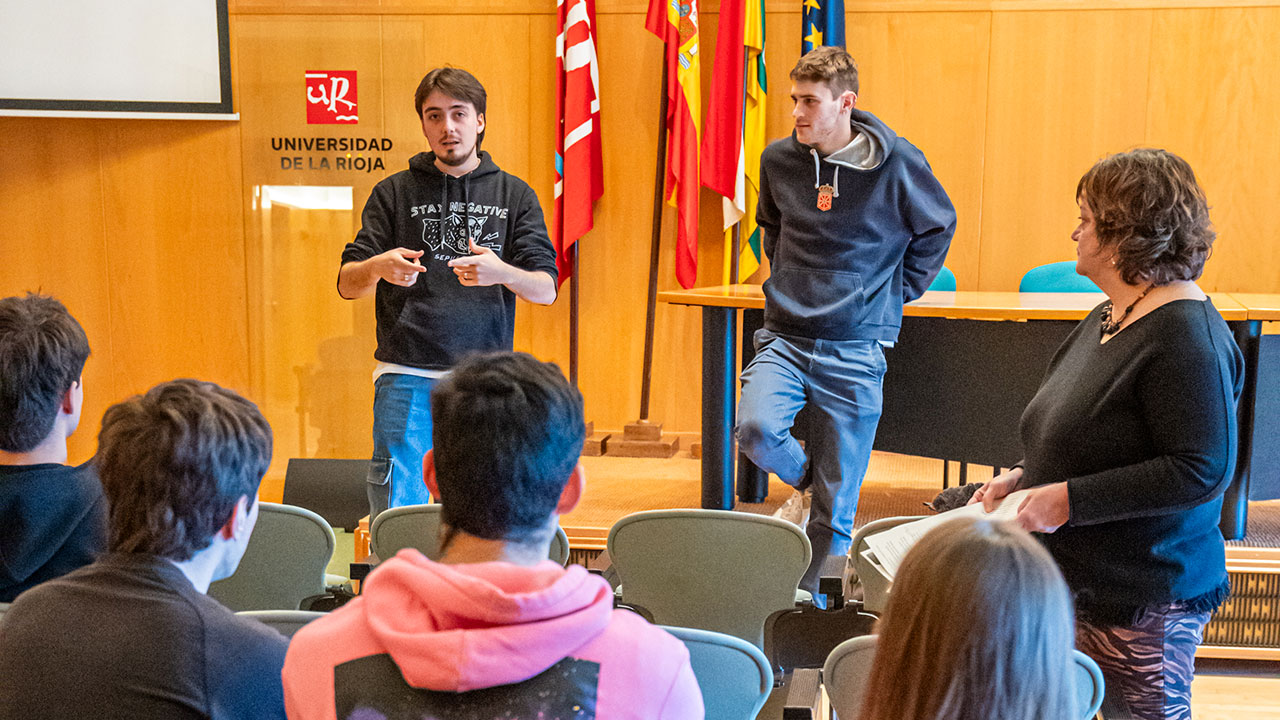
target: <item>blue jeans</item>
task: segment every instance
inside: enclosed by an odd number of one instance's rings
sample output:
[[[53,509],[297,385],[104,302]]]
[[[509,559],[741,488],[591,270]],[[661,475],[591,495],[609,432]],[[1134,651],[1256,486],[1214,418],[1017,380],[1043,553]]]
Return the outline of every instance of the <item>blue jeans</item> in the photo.
[[[829,341],[779,335],[763,328],[754,335],[756,355],[742,375],[742,388],[736,433],[740,449],[758,466],[800,490],[813,489],[811,514],[806,530],[813,549],[812,560],[800,587],[815,593],[822,565],[827,555],[843,555],[849,551],[860,486],[868,466],[883,402],[882,383],[886,368],[882,345],[874,340]],[[807,445],[803,449],[793,430],[800,432]],[[803,409],[802,426],[795,421]]]
[[[375,384],[373,436],[374,448],[367,488],[370,505],[370,522],[383,510],[405,505],[430,503],[431,498],[423,479],[423,456],[432,446],[432,421],[430,409],[430,393],[436,379],[389,373],[380,376]]]

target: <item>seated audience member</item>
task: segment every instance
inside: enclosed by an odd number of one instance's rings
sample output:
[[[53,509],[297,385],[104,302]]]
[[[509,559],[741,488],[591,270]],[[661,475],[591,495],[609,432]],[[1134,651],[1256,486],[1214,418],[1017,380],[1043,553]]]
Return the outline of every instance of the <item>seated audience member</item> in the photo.
[[[0,718],[284,718],[280,675],[287,643],[284,637],[257,621],[239,618],[205,594],[211,581],[231,575],[241,558],[257,518],[256,488],[270,461],[272,437],[268,424],[253,403],[212,383],[177,379],[109,408],[103,419],[96,462],[109,507],[109,553],[87,566],[23,593],[0,622]]]
[[[24,590],[87,564],[106,546],[106,509],[100,484],[90,465],[67,466],[67,437],[78,427],[83,399],[81,374],[90,350],[84,330],[59,301],[46,295],[0,298],[0,602],[9,603]]]
[[[584,489],[584,474],[579,459],[584,437],[582,397],[554,365],[524,354],[500,353],[473,357],[461,363],[432,390],[433,448],[424,459],[425,484],[442,503],[442,561],[433,563],[416,550],[404,550],[375,569],[358,599],[303,628],[293,639],[284,668],[285,702],[291,719],[436,718],[695,718],[704,717],[701,695],[683,643],[628,611],[614,609],[609,584],[578,566],[562,567],[546,558],[560,515],[574,509]]]
[[[1049,553],[1030,534],[1013,526],[988,520],[967,518],[949,522],[928,533],[911,549],[895,578],[890,600],[878,627],[879,638],[862,717],[866,720],[1077,720],[1073,660],[1073,612],[1067,586]]]

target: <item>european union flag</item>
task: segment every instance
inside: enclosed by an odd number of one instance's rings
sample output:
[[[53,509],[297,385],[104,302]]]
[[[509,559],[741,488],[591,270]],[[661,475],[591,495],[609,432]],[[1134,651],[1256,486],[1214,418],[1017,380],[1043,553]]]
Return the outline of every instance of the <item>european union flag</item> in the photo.
[[[844,0],[803,0],[802,11],[802,55],[817,47],[826,46],[845,47],[844,20]]]

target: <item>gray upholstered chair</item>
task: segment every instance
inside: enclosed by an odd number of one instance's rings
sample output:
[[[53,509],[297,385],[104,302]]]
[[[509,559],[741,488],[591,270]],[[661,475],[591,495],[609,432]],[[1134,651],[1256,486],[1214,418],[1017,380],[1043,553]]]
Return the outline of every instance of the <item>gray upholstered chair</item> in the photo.
[[[716,632],[665,625],[664,629],[684,642],[689,652],[692,668],[702,692],[706,720],[754,720],[772,689],[773,675],[767,660],[759,648],[739,638]]]
[[[258,610],[297,610],[302,599],[325,592],[326,568],[333,554],[336,540],[332,529],[317,513],[301,508],[262,501],[257,522],[243,558],[232,576],[211,584],[209,594],[233,611]]]
[[[441,505],[434,503],[392,508],[379,513],[370,527],[370,550],[380,559],[388,559],[400,550],[409,547],[417,549],[432,560],[439,560],[438,537],[441,520]],[[549,558],[564,566],[569,561],[569,545],[567,536],[562,528],[558,528],[550,547]]]
[[[860,583],[863,589],[863,609],[868,612],[882,614],[887,603],[892,581],[884,569],[867,555],[868,546],[865,541],[866,537],[909,522],[924,519],[925,516],[902,516],[879,519],[868,523],[855,531],[850,547],[849,564],[852,571],[850,582],[856,581]]]
[[[235,614],[239,616],[250,618],[263,623],[275,629],[285,636],[290,638],[302,627],[313,620],[324,617],[327,613],[297,610],[258,610],[254,611],[242,611]]]
[[[798,584],[810,562],[811,549],[807,536],[794,524],[770,517],[732,511],[687,509],[640,512],[620,519],[610,530],[606,546],[620,580],[623,602],[644,607],[658,624],[704,629],[729,634],[762,647],[764,622],[773,611],[794,606]]]
[[[840,718],[857,718],[861,712],[866,686],[874,661],[875,650],[878,636],[869,635],[853,638],[842,643],[833,650],[823,668],[822,677],[833,710]],[[1095,716],[1102,702],[1104,691],[1104,683],[1100,669],[1092,659],[1077,650],[1072,650],[1077,691],[1077,706],[1080,717],[1086,720]]]

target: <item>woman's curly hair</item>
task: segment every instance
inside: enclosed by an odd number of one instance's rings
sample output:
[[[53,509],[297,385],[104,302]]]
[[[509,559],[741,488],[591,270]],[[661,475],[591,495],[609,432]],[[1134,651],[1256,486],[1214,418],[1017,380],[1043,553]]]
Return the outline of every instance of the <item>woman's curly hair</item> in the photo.
[[[1161,285],[1180,280],[1194,280],[1200,276],[1216,235],[1210,223],[1206,198],[1189,164],[1179,156],[1161,149],[1141,148],[1124,153],[1111,155],[1097,162],[1080,180],[1077,187],[1077,200],[1087,202],[1095,217],[1096,234],[1100,245],[1114,249],[1114,263],[1124,282],[1131,284],[1150,283]]]

